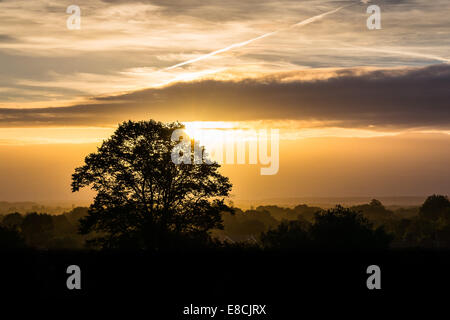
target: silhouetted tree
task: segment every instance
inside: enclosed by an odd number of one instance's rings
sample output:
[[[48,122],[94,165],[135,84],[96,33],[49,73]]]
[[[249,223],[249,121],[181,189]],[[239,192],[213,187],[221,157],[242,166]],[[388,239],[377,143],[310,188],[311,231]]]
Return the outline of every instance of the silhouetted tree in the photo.
[[[54,227],[54,236],[59,237],[66,236],[64,235],[75,233],[76,231],[76,227],[70,223],[66,216],[67,215],[62,214],[60,215],[55,215],[51,216],[53,225]]]
[[[232,187],[228,179],[219,173],[217,163],[208,164],[203,161],[198,164],[174,164],[171,159],[171,152],[180,141],[172,141],[171,137],[174,130],[184,128],[179,122],[166,124],[152,120],[136,122],[129,121],[121,124],[112,136],[101,145],[96,152],[85,157],[85,165],[76,169],[72,177],[72,192],[89,185],[97,193],[88,215],[80,220],[80,232],[86,234],[95,231],[95,238],[90,241],[106,248],[122,247],[139,248],[159,248],[169,246],[174,243],[179,243],[178,239],[200,239],[205,241],[209,239],[208,231],[213,228],[223,229],[221,212],[232,210],[224,202]]]
[[[46,214],[28,213],[24,218],[21,226],[22,234],[24,238],[27,245],[34,247],[40,248],[44,248],[48,247],[49,242],[53,236],[54,227],[52,218],[50,215]]]
[[[264,248],[271,249],[288,249],[311,248],[311,243],[309,233],[310,223],[305,220],[296,220],[292,221],[284,220],[279,224],[277,228],[273,229],[261,234],[261,242]]]
[[[79,220],[84,217],[87,216],[88,212],[88,208],[86,207],[76,207],[69,212],[64,214],[66,217],[71,224],[77,228],[79,227]]]
[[[298,205],[293,209],[295,213],[293,216],[300,220],[304,219],[312,223],[314,221],[315,213],[316,213],[323,210],[322,208],[313,206],[309,206],[305,204],[302,204]]]
[[[246,241],[252,238],[252,242],[258,239],[260,234],[278,225],[280,223],[266,210],[260,208],[256,210],[249,210],[243,211],[238,208],[234,208],[234,213],[223,213],[222,217],[223,219],[224,228],[223,232],[217,232],[215,233],[222,236],[220,237],[227,237],[234,241]]]
[[[22,248],[26,246],[23,239],[20,234],[15,228],[11,228],[0,226],[0,250],[5,250]]]
[[[384,231],[382,227],[374,229],[371,223],[359,213],[347,208],[340,206],[336,206],[335,208],[328,210],[315,213],[315,221],[312,225],[307,220],[303,219],[295,221],[284,221],[275,229],[273,229],[261,235],[261,242],[265,248],[286,249],[303,249],[307,248],[324,249],[379,249],[388,247],[392,237]]]
[[[419,215],[422,218],[431,220],[435,221],[439,219],[450,220],[450,202],[447,196],[434,194],[428,197],[420,208]]]
[[[297,220],[300,216],[308,221],[312,222],[314,218],[314,214],[322,209],[318,207],[312,207],[305,204],[301,204],[292,209],[290,208],[284,208],[273,205],[265,206],[258,206],[257,209],[259,211],[267,211],[276,219],[280,221],[285,220]]]
[[[368,221],[374,222],[377,226],[385,224],[389,220],[394,218],[393,212],[385,208],[383,204],[377,199],[372,199],[369,204],[364,204],[351,207],[352,210],[362,213],[364,217],[370,220]]]
[[[338,205],[335,208],[320,212],[315,214],[315,222],[312,226],[310,232],[311,238],[317,246],[321,248],[338,249],[364,249],[387,248],[392,240],[392,236],[386,233],[383,227],[379,227],[374,229],[372,224],[360,213]]]
[[[11,213],[6,215],[3,219],[1,224],[6,227],[9,228],[17,228],[19,229],[23,221],[24,217],[19,213],[15,212],[16,213]]]

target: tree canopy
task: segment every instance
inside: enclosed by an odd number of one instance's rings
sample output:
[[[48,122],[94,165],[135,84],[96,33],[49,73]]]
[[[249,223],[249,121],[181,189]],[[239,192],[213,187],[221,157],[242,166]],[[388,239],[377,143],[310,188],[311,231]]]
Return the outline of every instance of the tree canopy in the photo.
[[[320,212],[315,214],[315,222],[310,231],[311,237],[318,247],[334,249],[334,248],[349,249],[377,249],[388,248],[389,244],[392,240],[392,236],[386,233],[383,227],[374,228],[372,223],[360,213],[351,209],[338,205],[335,208]]]
[[[261,239],[264,247],[271,249],[298,249],[302,248],[352,250],[357,249],[387,249],[393,237],[386,233],[382,227],[374,228],[372,224],[360,213],[351,209],[339,205],[332,209],[316,212],[313,225],[306,220],[288,221],[284,221],[276,228],[262,234]]]
[[[0,225],[0,250],[18,249],[23,248],[25,247],[25,243],[22,237],[16,228],[11,228]]]
[[[225,202],[232,186],[228,178],[218,172],[219,165],[215,163],[197,162],[175,164],[171,158],[171,153],[180,141],[172,140],[172,132],[185,127],[179,122],[165,124],[151,120],[135,122],[131,121],[122,123],[111,137],[103,142],[96,152],[88,155],[83,166],[76,168],[72,178],[72,191],[75,192],[89,185],[96,193],[95,199],[89,210],[89,214],[80,221],[80,231],[83,235],[95,231],[95,237],[90,241],[106,248],[128,247],[145,249],[166,247],[178,242],[180,238],[184,244],[187,239],[198,239],[207,240],[209,229],[223,229],[221,212],[232,210]]]
[[[419,213],[420,217],[428,219],[435,221],[441,219],[450,221],[450,201],[447,196],[434,194],[428,197],[423,204],[420,209]]]

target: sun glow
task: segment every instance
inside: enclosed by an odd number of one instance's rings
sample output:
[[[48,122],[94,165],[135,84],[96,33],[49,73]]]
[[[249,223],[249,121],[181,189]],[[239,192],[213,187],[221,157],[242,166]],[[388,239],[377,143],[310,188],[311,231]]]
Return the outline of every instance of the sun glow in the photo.
[[[182,122],[185,126],[185,131],[188,136],[193,139],[198,140],[203,144],[207,143],[205,142],[213,143],[220,140],[225,136],[227,132],[238,128],[238,124],[233,122],[213,121],[195,121],[191,122]]]
[[[224,148],[226,144],[231,142],[230,138],[233,138],[235,130],[240,128],[239,127],[238,123],[231,122],[215,121],[195,121],[191,122],[184,122],[185,128],[185,133],[192,139],[198,142],[208,150],[210,151],[215,150],[218,148]],[[214,159],[214,155],[212,158]]]

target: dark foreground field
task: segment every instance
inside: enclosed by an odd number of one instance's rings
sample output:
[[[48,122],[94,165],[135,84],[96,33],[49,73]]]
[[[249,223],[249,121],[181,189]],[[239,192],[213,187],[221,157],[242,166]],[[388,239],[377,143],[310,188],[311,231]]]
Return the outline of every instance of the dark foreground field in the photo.
[[[154,314],[164,314],[166,319],[183,318],[183,307],[192,305],[207,306],[211,305],[226,308],[231,304],[248,304],[267,305],[266,310],[271,319],[279,319],[282,314],[301,314],[309,308],[314,308],[316,313],[327,312],[327,301],[339,302],[343,308],[356,304],[379,306],[385,303],[397,303],[404,298],[417,300],[446,298],[450,282],[450,251],[410,251],[363,252],[262,252],[250,251],[150,253],[65,251],[27,251],[1,254],[2,298],[44,300],[51,304],[64,301],[74,303],[79,307],[85,302],[89,303],[101,301],[145,302],[144,306]],[[66,283],[68,276],[66,270],[69,265],[78,265],[81,269],[81,290],[67,290]],[[381,270],[381,290],[369,290],[366,285],[368,265],[378,265]],[[120,306],[112,302],[109,307],[113,309]]]

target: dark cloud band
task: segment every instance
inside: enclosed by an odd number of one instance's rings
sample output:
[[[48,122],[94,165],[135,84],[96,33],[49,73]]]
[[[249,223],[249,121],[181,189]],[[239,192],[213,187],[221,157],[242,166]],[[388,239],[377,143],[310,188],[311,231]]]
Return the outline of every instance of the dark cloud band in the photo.
[[[342,69],[334,71],[332,76],[324,80],[288,80],[302,78],[306,72],[314,73],[314,71],[303,71],[275,74],[255,79],[249,79],[238,81],[222,81],[208,80],[174,84],[163,88],[155,88],[132,92],[124,95],[95,98],[90,104],[55,108],[25,109],[0,109],[0,126],[5,127],[19,126],[104,125],[112,125],[128,119],[144,119],[149,117],[165,121],[176,120],[234,121],[280,119],[329,121],[340,127],[370,127],[397,128],[427,127],[443,129],[450,129],[450,65],[443,64],[420,68],[365,71],[361,69]]]

